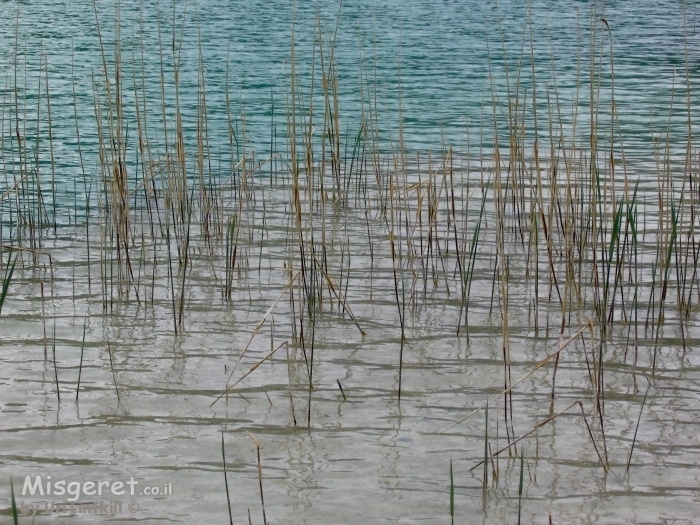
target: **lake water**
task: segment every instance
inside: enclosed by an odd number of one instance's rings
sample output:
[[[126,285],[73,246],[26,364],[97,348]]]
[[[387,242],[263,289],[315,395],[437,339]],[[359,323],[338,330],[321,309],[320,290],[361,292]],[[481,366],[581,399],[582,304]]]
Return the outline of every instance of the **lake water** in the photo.
[[[229,502],[233,523],[263,522],[276,523],[450,523],[450,469],[457,523],[518,523],[567,523],[693,523],[700,513],[698,403],[700,377],[697,258],[698,154],[694,134],[700,52],[695,2],[409,2],[243,2],[107,2],[0,2],[0,77],[3,267],[18,257],[0,319],[0,506],[4,521],[11,522],[10,477],[22,523],[33,523],[28,505],[40,505],[35,524],[62,519],[85,524],[132,519],[147,523],[229,523]],[[70,496],[21,493],[27,477],[47,483],[109,482],[102,497],[83,492],[78,501],[107,501],[106,514],[51,507]],[[611,326],[602,344],[600,313],[594,308],[606,274],[612,277]],[[562,414],[488,462],[486,487],[483,467],[470,468],[511,442],[564,410]],[[581,330],[560,356],[552,405],[553,360],[533,372],[535,366]],[[625,241],[611,242],[619,202],[631,210],[622,221]],[[591,183],[591,135],[597,136],[600,190]],[[335,158],[324,118],[330,113],[339,120]],[[471,264],[467,327],[462,306],[466,264]],[[138,480],[134,494],[107,494],[107,487]],[[334,53],[329,97],[324,99],[322,72]],[[222,398],[218,396],[274,350],[273,355]],[[117,110],[115,61],[120,64],[122,108]],[[674,262],[663,274],[666,249]],[[490,408],[464,419],[490,399]],[[291,103],[293,62],[296,105]],[[598,128],[591,132],[591,104]],[[510,384],[513,395],[496,398]]]

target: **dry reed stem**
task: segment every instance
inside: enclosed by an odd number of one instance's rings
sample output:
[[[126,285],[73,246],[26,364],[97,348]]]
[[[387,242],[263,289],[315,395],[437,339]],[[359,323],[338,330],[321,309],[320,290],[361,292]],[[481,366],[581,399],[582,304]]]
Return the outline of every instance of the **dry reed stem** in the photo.
[[[238,365],[248,349],[254,338],[262,327],[267,317],[271,314],[275,307],[289,289],[300,274],[298,271],[290,280],[283,290],[267,311],[252,333],[248,342],[242,351],[232,369],[228,379],[229,382]],[[211,403],[210,407],[214,405],[218,401],[229,391],[229,387],[227,386],[226,390],[221,394]]]

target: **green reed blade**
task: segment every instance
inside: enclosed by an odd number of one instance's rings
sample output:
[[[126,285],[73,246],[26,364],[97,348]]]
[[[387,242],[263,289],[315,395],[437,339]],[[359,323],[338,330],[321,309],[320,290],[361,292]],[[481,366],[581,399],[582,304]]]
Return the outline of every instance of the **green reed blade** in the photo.
[[[18,514],[14,492],[13,483],[11,477],[11,497],[12,513],[13,521],[14,525],[18,525]]]
[[[17,257],[13,260],[11,267],[9,265],[10,261],[8,256],[8,267],[5,272],[6,276],[3,281],[2,291],[0,295],[0,312],[1,314],[3,304],[4,304],[12,277],[15,268]]]

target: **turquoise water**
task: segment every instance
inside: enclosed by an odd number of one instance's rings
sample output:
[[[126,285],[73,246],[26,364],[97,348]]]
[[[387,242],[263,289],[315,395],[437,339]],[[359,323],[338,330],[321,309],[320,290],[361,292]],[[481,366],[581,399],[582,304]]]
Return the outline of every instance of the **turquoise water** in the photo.
[[[542,141],[547,142],[546,101],[559,99],[562,123],[571,123],[574,106],[579,109],[577,138],[585,140],[590,102],[591,49],[595,49],[600,85],[595,96],[602,108],[609,108],[611,95],[610,41],[601,22],[595,22],[596,42],[591,46],[591,15],[593,8],[610,23],[614,71],[614,94],[623,141],[629,161],[648,162],[654,132],[659,136],[669,130],[673,144],[684,144],[687,133],[686,72],[692,84],[698,73],[700,35],[696,30],[696,4],[673,2],[532,2],[529,13],[525,2],[410,2],[346,2],[340,10],[336,2],[299,2],[293,17],[292,2],[121,2],[120,9],[125,112],[132,122],[132,137],[136,137],[133,98],[134,74],[148,94],[153,129],[160,114],[160,64],[163,68],[168,127],[174,128],[174,40],[180,69],[179,95],[184,128],[190,152],[197,119],[197,91],[200,47],[205,83],[211,154],[225,170],[229,142],[226,99],[227,75],[233,125],[238,132],[239,144],[259,152],[257,158],[284,147],[289,95],[292,19],[295,27],[295,51],[301,107],[308,108],[312,63],[316,66],[315,112],[322,116],[323,107],[319,76],[320,56],[312,57],[312,43],[319,27],[326,42],[337,31],[335,50],[339,82],[341,143],[352,145],[364,110],[371,104],[376,107],[383,146],[387,150],[398,141],[399,122],[403,122],[406,152],[440,150],[444,143],[464,152],[470,144],[492,144],[493,103],[503,133],[509,88],[511,102],[532,104],[532,85],[536,86]],[[101,54],[93,5],[59,1],[48,4],[40,2],[4,2],[0,30],[0,87],[4,96],[3,130],[6,142],[13,137],[14,103],[10,100],[15,83],[19,91],[19,119],[31,145],[34,140],[37,117],[36,99],[39,88],[39,71],[48,68],[56,165],[62,182],[81,172],[77,149],[72,90],[75,85],[77,117],[87,165],[94,172],[95,154],[94,81],[102,82]],[[116,11],[113,1],[96,3],[107,63],[113,65]],[[46,136],[47,110],[45,102],[40,110],[39,127]],[[48,147],[40,145],[40,158],[48,163]],[[690,105],[696,108],[696,93],[691,93]],[[109,77],[114,81],[114,66],[108,65]],[[135,154],[135,139],[131,144],[131,163]],[[271,127],[277,140],[271,147]],[[152,138],[162,146],[164,138]]]

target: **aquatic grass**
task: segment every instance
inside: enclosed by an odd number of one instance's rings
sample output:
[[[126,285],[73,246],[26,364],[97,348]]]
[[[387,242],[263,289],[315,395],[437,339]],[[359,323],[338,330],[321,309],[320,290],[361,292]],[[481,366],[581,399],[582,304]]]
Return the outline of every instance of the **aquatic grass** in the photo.
[[[221,447],[222,457],[223,471],[225,484],[226,498],[227,500],[230,525],[233,525],[232,511],[231,504],[228,482],[228,478],[226,468],[225,448],[224,439],[224,430],[222,427],[221,434]]]
[[[83,333],[81,347],[81,351],[79,367],[79,373],[77,381],[76,393],[75,402],[78,403],[82,373],[83,362],[85,342],[86,330],[87,316],[84,321]]]
[[[341,383],[339,379],[335,379],[337,383],[344,401],[347,400],[344,390]]]
[[[3,279],[2,287],[2,291],[0,293],[0,313],[2,312],[2,308],[6,299],[14,271],[17,260],[17,256],[12,260],[12,264],[10,266],[10,262],[12,258],[12,251],[9,251],[8,257]]]
[[[341,296],[342,288],[342,279],[340,285],[336,284],[328,275],[323,266],[314,253],[312,256],[317,268],[323,276],[327,284],[329,289],[336,298],[340,306],[342,306],[343,311],[348,314],[348,315],[362,335],[363,337],[367,334],[360,326],[346,301],[347,293]]]
[[[647,379],[648,385],[643,398],[635,430],[633,437],[632,443],[628,457],[626,471],[628,473],[630,468],[632,457],[634,451],[637,435],[639,428],[643,411],[646,401],[649,392],[651,388],[651,382]]]
[[[229,386],[227,390],[231,390],[242,381],[258,368],[262,364],[273,356],[280,348],[284,347],[288,347],[288,341],[285,341],[272,350],[264,357],[249,369],[249,371],[244,374],[235,382]]]
[[[45,301],[44,290],[44,284],[42,281],[40,284],[41,298],[42,318],[43,336],[44,358],[44,362],[46,362],[48,355],[47,339],[46,324]]]
[[[437,434],[443,434],[457,425],[465,421],[483,409],[487,408],[491,403],[503,397],[514,389],[518,385],[537,371],[558,355],[574,341],[587,329],[593,334],[593,327],[590,321],[581,328],[565,342],[559,346],[558,350],[550,354],[544,359],[539,362],[532,370],[513,383],[499,394],[480,406],[470,412],[466,415],[454,422],[446,428]]]
[[[450,460],[450,495],[449,493],[450,499],[450,509],[451,523],[454,524],[455,508],[455,492],[454,487],[453,466],[453,462],[451,457]]]
[[[390,175],[389,182],[390,211],[389,242],[391,251],[392,269],[394,285],[395,298],[398,310],[400,329],[399,364],[398,379],[398,399],[400,402],[402,387],[403,355],[405,340],[405,298],[402,278],[402,293],[400,298],[399,293],[399,278],[397,268],[397,254],[394,230],[394,220],[395,216],[394,201],[394,177]]]
[[[11,513],[14,525],[18,525],[18,513],[14,492],[13,481],[11,477],[10,481],[11,495]]]
[[[518,493],[518,525],[520,525],[521,521],[522,501],[523,488],[524,480],[524,457],[525,451],[524,447],[521,447],[520,462],[520,471]]]
[[[237,246],[234,242],[236,238],[236,216],[232,216],[228,222],[226,230],[226,245],[225,250],[226,254],[225,271],[225,281],[224,294],[227,300],[230,301],[233,290],[233,282],[234,276],[233,269],[235,265],[236,258]]]
[[[488,436],[488,421],[489,405],[488,398],[485,407],[485,418],[484,441],[484,459],[483,463],[484,467],[482,486],[482,506],[485,511],[487,504],[488,474],[488,463],[490,447]]]
[[[671,232],[667,247],[665,261],[663,265],[663,273],[662,288],[659,306],[659,312],[656,327],[656,332],[651,371],[655,374],[658,349],[659,334],[664,320],[664,304],[667,295],[669,279],[669,274],[671,267],[671,260],[677,238],[679,214],[676,210],[674,201],[671,201],[670,217],[671,223]]]
[[[289,344],[285,345],[286,349],[287,374],[288,384],[288,393],[290,401],[291,413],[294,427],[297,427],[297,422],[294,405],[294,399],[292,393],[292,377],[290,357],[289,350]]]
[[[111,346],[109,340],[107,340],[107,346],[109,358],[111,373],[112,371],[113,380],[116,394],[118,403],[118,407],[121,407],[121,400],[118,388],[114,366],[112,353]]]
[[[248,436],[252,439],[255,444],[257,453],[257,465],[259,484],[260,495],[263,517],[263,521],[264,525],[267,525],[263,492],[262,477],[262,468],[260,454],[260,444],[256,438],[249,432],[246,432]]]
[[[496,451],[492,456],[497,456],[506,451],[510,451],[513,446],[522,440],[528,437],[540,428],[567,412],[576,405],[582,403],[578,400],[572,403],[564,409],[546,419],[536,425],[529,431],[517,438],[515,438],[504,447]],[[472,471],[486,462],[486,460],[482,460],[472,466],[469,470]]]
[[[462,301],[458,318],[458,323],[457,335],[459,335],[461,323],[461,315],[464,310],[464,323],[466,327],[468,338],[468,322],[469,300],[478,249],[478,244],[481,237],[481,227],[484,217],[488,187],[489,187],[490,179],[486,183],[485,187],[482,187],[482,196],[478,219],[473,232],[469,248],[468,261],[465,273],[460,272],[461,277],[462,295]],[[463,263],[461,263],[460,268],[462,267]]]
[[[582,403],[579,403],[581,410],[583,420],[596,453],[604,470],[607,472],[610,467],[606,454],[606,460],[604,460],[600,453],[594,437],[590,426],[586,417],[585,411]],[[605,437],[603,433],[603,441]]]
[[[627,224],[631,232],[631,245],[630,250],[633,250],[634,278],[634,290],[631,308],[634,313],[634,320],[629,323],[628,334],[628,341],[631,334],[632,326],[634,326],[634,348],[633,377],[636,381],[635,375],[638,353],[638,332],[639,320],[638,316],[639,298],[638,253],[638,249],[639,243],[638,239],[637,216],[637,197],[639,186],[639,179],[636,184],[631,202],[627,205]],[[626,344],[624,357],[625,363],[627,359],[627,346]]]
[[[54,321],[52,341],[52,350],[54,373],[55,381],[58,406],[60,410],[61,397],[60,399],[60,390],[58,376],[57,372],[56,349],[56,335],[55,314],[54,317]]]
[[[248,342],[241,352],[229,375],[228,382],[230,380],[238,365],[247,351],[255,337],[262,327],[268,317],[287,291],[291,289],[293,284],[297,279],[301,272],[297,272],[294,276],[290,278],[289,282],[267,311],[261,320],[255,328]],[[214,405],[218,401],[228,393],[232,388],[231,386],[227,386],[223,393],[218,396],[211,404],[210,407]]]
[[[487,399],[485,410],[485,419],[484,442],[484,459],[483,488],[484,496],[487,490],[488,478],[488,464],[489,452],[488,429],[488,425],[489,403]]]
[[[606,260],[606,271],[603,289],[603,308],[601,317],[603,326],[607,326],[612,323],[614,296],[614,290],[612,299],[610,299],[610,274],[613,263],[614,252],[618,245],[621,232],[621,228],[623,215],[623,207],[624,203],[620,201],[618,208],[613,217],[613,221],[608,250],[608,254]],[[618,280],[617,275],[619,272],[619,264],[616,264],[616,274],[613,279],[613,291]],[[603,329],[604,336],[607,329]]]

